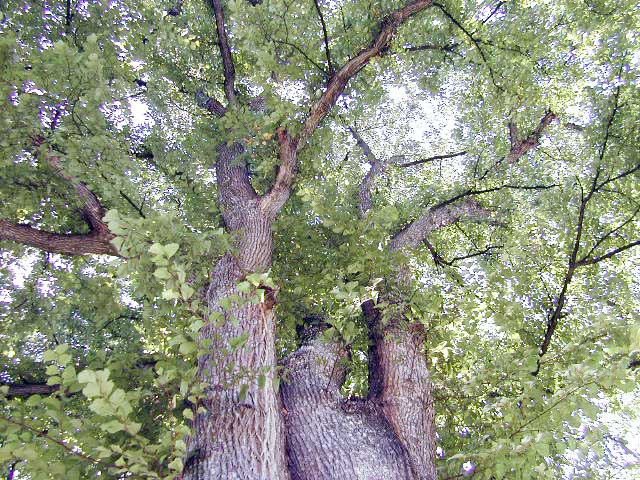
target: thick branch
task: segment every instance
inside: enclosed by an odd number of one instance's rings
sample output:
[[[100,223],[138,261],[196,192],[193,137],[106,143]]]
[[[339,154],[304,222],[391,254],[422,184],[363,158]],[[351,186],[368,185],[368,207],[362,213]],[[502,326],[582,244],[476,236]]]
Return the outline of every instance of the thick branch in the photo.
[[[60,157],[51,155],[46,158],[56,174],[70,182],[73,186],[79,199],[83,204],[81,212],[91,231],[87,234],[61,234],[43,231],[25,224],[17,224],[0,219],[0,240],[8,240],[32,246],[49,252],[75,255],[94,254],[105,254],[117,256],[118,252],[110,242],[115,236],[110,231],[108,227],[102,220],[105,210],[96,195],[82,182],[69,175],[62,169]],[[33,142],[38,150],[45,142],[44,137],[37,137]]]
[[[290,194],[291,188],[297,172],[297,158],[298,140],[291,137],[285,129],[279,128],[277,134],[280,147],[280,163],[276,179],[270,191],[261,198],[261,208],[269,216],[274,218],[277,213],[284,205]]]
[[[205,94],[203,91],[200,90],[196,92],[195,98],[197,105],[207,110],[212,113],[218,117],[222,117],[226,114],[227,110],[225,106],[216,99]]]
[[[35,247],[48,252],[75,255],[97,254],[118,255],[116,248],[109,242],[114,236],[108,232],[101,233],[94,231],[88,234],[61,234],[44,231],[22,224],[17,224],[4,220],[0,220],[0,240],[7,240]]]
[[[549,125],[551,122],[557,118],[555,114],[549,111],[544,115],[536,129],[524,138],[518,138],[518,131],[514,123],[509,122],[509,128],[511,144],[511,148],[509,153],[506,158],[509,164],[514,164],[523,156],[531,150],[535,148],[539,145],[540,139],[544,131]]]
[[[412,16],[432,6],[434,0],[415,0],[404,7],[394,11],[381,22],[380,31],[370,46],[364,49],[339,69],[329,82],[326,89],[316,104],[312,107],[299,138],[299,149],[309,139],[315,130],[334,105],[344,90],[348,82],[352,78],[375,57],[384,54],[400,25]]]
[[[13,384],[1,385],[5,387],[10,387],[5,397],[11,398],[29,396],[37,394],[40,395],[49,395],[59,390],[61,385],[34,384],[26,383],[24,384]]]
[[[235,70],[232,56],[225,25],[224,15],[224,11],[220,0],[210,0],[214,11],[220,50],[223,62],[224,76],[224,88],[226,97],[230,105],[235,105],[236,101],[235,90],[234,86],[235,82]]]
[[[392,251],[398,251],[405,248],[414,248],[420,244],[431,233],[436,230],[452,224],[463,218],[479,220],[489,218],[491,214],[491,211],[482,207],[475,199],[471,198],[462,203],[456,204],[447,204],[434,207],[425,212],[408,226],[395,235],[391,243],[391,247]]]

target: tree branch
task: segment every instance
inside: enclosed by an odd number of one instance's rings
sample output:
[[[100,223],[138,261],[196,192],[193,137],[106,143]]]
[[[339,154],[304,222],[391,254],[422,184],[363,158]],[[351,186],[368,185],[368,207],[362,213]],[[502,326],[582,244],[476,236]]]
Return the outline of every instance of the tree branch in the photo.
[[[280,163],[274,184],[268,193],[263,196],[260,200],[260,207],[269,217],[274,218],[278,212],[284,205],[290,194],[291,188],[297,172],[297,160],[298,140],[290,136],[286,129],[280,128],[277,132],[277,136],[280,146]]]
[[[0,240],[7,240],[35,247],[39,249],[53,253],[57,253],[73,255],[102,254],[118,256],[117,249],[109,242],[114,236],[109,233],[105,235],[94,231],[88,234],[61,234],[45,231],[23,224],[17,224],[4,220],[0,219]]]
[[[434,2],[433,5],[440,9],[446,17],[468,37],[478,51],[484,64],[485,64],[488,70],[493,84],[498,90],[502,90],[501,86],[497,84],[494,72],[491,66],[487,60],[486,56],[480,45],[480,41],[473,36],[459,21],[448,12],[444,5]]]
[[[327,71],[319,64],[306,54],[306,52],[296,45],[285,40],[273,39],[273,42],[285,45],[291,47],[299,53],[310,63],[325,76],[328,75]]]
[[[110,231],[107,225],[102,220],[105,210],[96,195],[82,182],[69,175],[62,169],[60,156],[47,155],[46,159],[56,174],[70,182],[74,188],[78,197],[83,204],[81,212],[83,217],[90,227],[90,234],[60,234],[41,230],[25,224],[18,224],[5,220],[0,219],[0,240],[7,240],[32,246],[48,252],[76,255],[93,254],[104,254],[118,256],[117,250],[110,242],[115,236]],[[33,139],[37,150],[45,143],[45,139],[40,136]]]
[[[224,15],[224,11],[220,0],[210,0],[215,16],[220,52],[223,60],[224,78],[224,88],[226,97],[232,107],[237,103],[235,93],[235,70],[232,56],[225,25]]]
[[[322,27],[324,39],[325,52],[326,56],[329,75],[330,78],[333,75],[334,69],[331,58],[327,28],[318,0],[314,0],[314,2]]]
[[[465,155],[468,151],[460,151],[460,152],[448,154],[438,155],[406,163],[398,164],[398,166],[404,168],[417,165],[426,163],[430,163],[438,160],[452,158],[459,156]]]
[[[361,51],[340,68],[331,78],[319,100],[313,105],[298,137],[292,138],[284,128],[278,129],[278,138],[280,145],[280,167],[275,181],[270,191],[261,198],[261,208],[269,215],[274,216],[284,204],[289,196],[297,169],[297,153],[304,146],[321,122],[329,112],[343,92],[348,82],[376,56],[381,56],[389,47],[391,41],[400,25],[412,16],[432,6],[433,0],[414,0],[405,6],[392,12],[381,23],[379,32],[370,46]]]
[[[457,256],[450,260],[446,260],[438,253],[433,244],[431,244],[426,238],[422,241],[427,247],[431,254],[435,264],[440,267],[447,266],[452,266],[456,263],[460,261],[472,258],[489,254],[494,250],[499,249],[504,247],[501,245],[488,245],[485,249],[474,252],[461,256]]]
[[[489,218],[492,212],[484,208],[474,199],[471,198],[462,203],[456,204],[441,204],[429,209],[421,215],[409,225],[394,236],[391,243],[391,251],[398,251],[405,248],[414,248],[417,246],[434,231],[457,222],[463,218],[479,220]]]
[[[634,220],[640,211],[640,206],[638,206],[634,212],[629,218],[619,225],[605,234],[597,240],[588,253],[581,258],[577,263],[580,264],[591,257],[595,251],[600,245],[617,232],[619,231]]]
[[[362,149],[370,166],[370,169],[364,177],[360,185],[359,196],[360,203],[359,204],[360,216],[363,217],[372,207],[372,192],[371,192],[376,175],[383,174],[387,161],[378,159],[373,153],[370,147],[355,129],[349,126],[348,129],[356,141],[357,145]]]
[[[226,114],[227,110],[225,106],[220,102],[216,99],[207,95],[201,90],[196,92],[195,97],[197,105],[207,110],[215,115],[220,118]]]
[[[579,261],[574,266],[578,267],[586,265],[592,265],[600,262],[607,259],[611,258],[619,253],[623,252],[636,246],[640,245],[640,239],[609,251],[606,254],[589,258],[585,258]]]
[[[518,130],[513,122],[509,122],[509,128],[511,144],[511,149],[506,159],[509,164],[513,164],[520,160],[523,156],[531,150],[539,146],[540,139],[544,131],[549,125],[553,121],[557,118],[553,112],[547,111],[534,131],[524,138],[518,138]]]
[[[60,388],[59,384],[54,385],[40,384],[25,383],[21,384],[3,384],[2,387],[9,387],[9,391],[4,395],[9,398],[22,397],[38,394],[39,395],[49,395],[58,391]]]
[[[379,32],[370,46],[364,49],[342,66],[330,80],[324,92],[318,101],[312,108],[305,122],[301,133],[299,137],[298,148],[305,144],[312,134],[334,105],[339,97],[343,92],[349,80],[353,77],[375,57],[383,55],[389,47],[398,27],[408,19],[414,15],[432,6],[434,0],[414,0],[405,6],[392,12],[381,23]]]

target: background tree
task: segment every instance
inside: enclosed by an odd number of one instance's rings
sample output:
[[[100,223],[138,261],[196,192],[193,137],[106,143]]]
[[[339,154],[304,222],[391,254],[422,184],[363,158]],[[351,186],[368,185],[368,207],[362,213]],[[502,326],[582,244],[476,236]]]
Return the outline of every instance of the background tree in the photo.
[[[583,474],[598,479],[639,460],[606,412],[625,420],[625,403],[634,392],[640,345],[638,315],[638,153],[638,9],[626,2],[316,1],[73,2],[37,3],[12,2],[2,11],[2,102],[0,238],[2,242],[2,424],[0,456],[9,478],[125,478],[241,479],[434,478],[476,474],[479,478],[554,478]]]

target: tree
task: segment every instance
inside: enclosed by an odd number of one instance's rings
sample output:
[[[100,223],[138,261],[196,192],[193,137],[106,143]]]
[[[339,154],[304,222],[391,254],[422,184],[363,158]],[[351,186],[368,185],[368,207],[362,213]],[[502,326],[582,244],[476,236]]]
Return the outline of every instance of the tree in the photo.
[[[373,478],[430,479],[474,474],[480,478],[557,478],[573,458],[599,458],[602,476],[632,450],[600,420],[602,411],[624,407],[621,393],[634,391],[640,344],[638,318],[639,171],[637,10],[631,2],[318,1],[83,2],[70,0],[38,4],[11,2],[2,15],[2,176],[0,232],[3,250],[3,395],[0,457],[10,478],[59,478],[304,479]]]

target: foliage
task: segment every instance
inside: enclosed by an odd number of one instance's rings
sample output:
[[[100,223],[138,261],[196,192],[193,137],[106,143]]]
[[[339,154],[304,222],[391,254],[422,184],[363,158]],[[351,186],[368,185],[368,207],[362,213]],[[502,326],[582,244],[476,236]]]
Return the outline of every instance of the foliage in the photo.
[[[249,275],[227,303],[262,302],[266,285],[278,289],[278,352],[282,358],[299,345],[296,329],[320,314],[332,326],[324,335],[350,345],[353,366],[343,392],[353,396],[366,394],[367,329],[360,304],[397,287],[389,280],[397,263],[412,266],[415,278],[401,304],[426,330],[438,412],[440,472],[443,478],[458,476],[464,462],[473,462],[477,478],[563,478],[577,459],[599,459],[598,470],[581,472],[589,478],[607,478],[629,452],[613,453],[604,413],[637,422],[637,409],[628,408],[629,398],[637,398],[637,366],[640,348],[640,255],[632,247],[593,263],[588,262],[635,242],[640,229],[639,130],[640,13],[633,2],[602,0],[495,2],[451,0],[411,19],[399,32],[390,49],[353,78],[331,115],[301,153],[295,191],[276,221],[273,270]],[[120,256],[70,257],[2,241],[0,257],[0,327],[1,349],[0,462],[10,478],[178,478],[185,461],[186,438],[203,389],[196,380],[197,336],[206,321],[224,321],[221,314],[208,316],[202,300],[213,263],[235,245],[222,221],[213,168],[218,143],[242,141],[254,188],[262,194],[273,183],[278,167],[277,127],[296,133],[311,104],[318,99],[332,71],[370,43],[381,18],[405,1],[320,1],[326,20],[331,58],[326,60],[322,29],[313,3],[267,0],[252,8],[243,0],[225,2],[242,105],[217,118],[198,104],[198,94],[222,99],[222,66],[211,9],[205,1],[77,1],[33,3],[9,0],[0,14],[0,103],[0,218],[60,233],[89,231],[72,184],[46,160],[53,154],[63,159],[65,174],[85,183],[108,209],[105,218]],[[391,254],[391,239],[427,209],[460,195],[472,196],[491,212],[490,218],[452,223],[429,236],[429,245]],[[391,159],[375,185],[372,210],[360,217],[358,189],[370,166],[347,129],[359,130],[379,159]],[[557,115],[535,148],[514,164],[502,161],[511,150],[509,123],[524,135],[534,130],[547,110]],[[14,385],[52,386],[49,394],[12,395]],[[547,353],[539,353],[554,310],[560,315]],[[466,155],[404,166],[408,162],[462,150]],[[244,372],[232,382],[247,383],[265,372]],[[247,106],[257,94],[265,100],[261,110]],[[586,260],[566,280],[573,261]],[[381,304],[387,315],[401,306]]]

